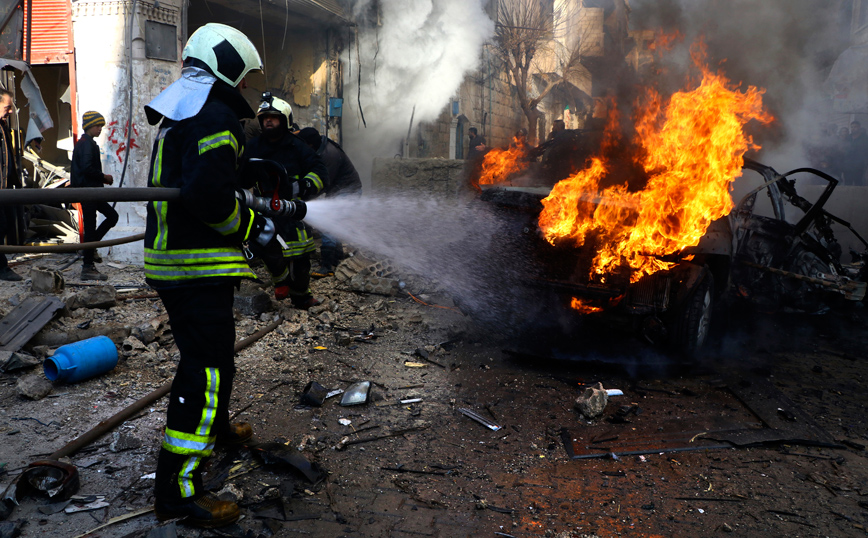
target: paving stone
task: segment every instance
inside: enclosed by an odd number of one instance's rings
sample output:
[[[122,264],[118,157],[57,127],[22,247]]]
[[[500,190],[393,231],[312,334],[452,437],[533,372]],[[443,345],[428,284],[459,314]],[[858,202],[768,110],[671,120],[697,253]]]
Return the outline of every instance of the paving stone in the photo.
[[[43,374],[33,374],[21,377],[18,381],[16,387],[19,395],[32,400],[40,400],[46,396],[51,392],[53,387],[50,381],[45,378]]]

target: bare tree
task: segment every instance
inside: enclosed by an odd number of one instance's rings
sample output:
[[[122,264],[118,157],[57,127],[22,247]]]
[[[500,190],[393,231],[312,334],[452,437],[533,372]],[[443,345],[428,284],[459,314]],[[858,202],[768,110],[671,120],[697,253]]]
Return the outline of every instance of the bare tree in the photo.
[[[583,2],[579,0],[496,0],[496,24],[493,46],[504,62],[511,83],[516,90],[520,106],[527,120],[530,141],[536,143],[539,120],[543,113],[537,107],[551,92],[566,82],[589,76],[605,55],[603,50],[613,48],[604,46],[606,36],[602,18],[592,20],[583,9]],[[616,0],[601,3],[614,5],[623,2]]]

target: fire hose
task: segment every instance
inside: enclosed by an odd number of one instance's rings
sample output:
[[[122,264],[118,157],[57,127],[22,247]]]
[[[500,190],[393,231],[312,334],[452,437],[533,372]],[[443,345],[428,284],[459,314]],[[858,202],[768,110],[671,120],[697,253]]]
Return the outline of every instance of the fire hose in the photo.
[[[176,188],[96,188],[24,189],[12,189],[0,191],[0,205],[45,204],[52,204],[76,202],[135,202],[170,201],[180,199],[180,189]],[[245,206],[268,217],[287,217],[302,221],[306,213],[306,206],[303,201],[258,197],[247,191],[236,191],[236,198]],[[131,236],[96,242],[40,246],[24,246],[0,245],[0,253],[41,253],[72,252],[83,249],[99,248],[138,241],[144,239],[144,233]]]

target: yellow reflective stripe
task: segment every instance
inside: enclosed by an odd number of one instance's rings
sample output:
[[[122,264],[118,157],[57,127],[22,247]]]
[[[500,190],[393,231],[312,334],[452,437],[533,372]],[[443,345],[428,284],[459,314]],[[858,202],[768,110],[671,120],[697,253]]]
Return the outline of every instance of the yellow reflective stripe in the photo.
[[[241,218],[240,215],[240,206],[238,201],[236,198],[233,210],[228,218],[218,223],[211,223],[205,222],[208,226],[224,235],[229,235],[238,231],[240,227]]]
[[[213,436],[192,434],[166,428],[162,446],[167,450],[176,454],[191,455],[206,457],[210,455],[213,450],[215,442],[215,437]]]
[[[316,173],[311,172],[304,177],[311,180],[316,187],[319,192],[323,187],[323,183],[320,177]]]
[[[297,241],[286,242],[287,248],[283,249],[283,257],[295,257],[310,252],[314,252],[316,247],[313,238],[308,236],[307,230],[304,228],[298,228],[297,231],[298,237]]]
[[[151,182],[153,186],[159,187],[163,187],[161,182],[162,162],[162,157],[164,138],[160,138],[159,140],[155,157]]]
[[[152,204],[157,220],[157,231],[153,244],[154,248],[164,248],[166,244],[168,229],[166,221],[168,206],[167,202],[163,201],[154,201]],[[162,161],[164,140],[162,131],[161,136],[158,143],[152,171],[151,185],[155,187],[163,187],[162,182]]]
[[[145,275],[148,279],[166,281],[173,280],[177,281],[194,279],[206,277],[236,277],[256,279],[255,275],[246,264],[242,264],[229,266],[206,266],[202,268],[174,268],[162,266],[156,266],[145,264]]]
[[[157,232],[154,239],[153,246],[154,249],[160,249],[165,248],[167,242],[168,228],[167,222],[168,202],[164,201],[154,201],[152,203],[157,221]]]
[[[220,373],[218,368],[205,368],[206,383],[205,400],[205,405],[203,408],[200,422],[196,429],[199,436],[207,436],[210,434],[216,415],[218,403],[218,394],[220,382]]]
[[[225,145],[230,145],[233,149],[237,157],[239,153],[239,145],[233,134],[227,130],[201,139],[198,143],[198,148],[199,156],[210,150]]]
[[[292,247],[288,249],[283,249],[283,258],[289,258],[299,256],[308,253],[313,252],[316,250],[314,242],[309,244],[301,245],[296,247]]]
[[[249,217],[247,229],[244,235],[244,237],[243,241],[248,241],[249,239],[255,216],[255,215],[252,209],[250,209],[250,215]]]
[[[196,494],[193,478],[193,474],[200,462],[200,458],[196,457],[189,457],[184,463],[178,475],[178,482],[182,498],[187,498],[192,497]]]
[[[246,259],[240,249],[232,247],[220,247],[222,248],[199,249],[188,249],[160,250],[145,248],[145,262],[157,265],[194,265],[206,263],[214,264],[222,262],[235,263],[241,262],[246,263]]]
[[[283,272],[280,275],[276,276],[272,275],[272,282],[275,284],[280,282],[288,277],[289,273],[289,269],[285,268]]]

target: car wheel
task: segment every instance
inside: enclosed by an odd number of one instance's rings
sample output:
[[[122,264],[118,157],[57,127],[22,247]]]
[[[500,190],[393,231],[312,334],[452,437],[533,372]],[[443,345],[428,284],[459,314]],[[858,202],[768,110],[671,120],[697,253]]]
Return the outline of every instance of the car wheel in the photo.
[[[691,362],[695,361],[708,337],[710,330],[714,300],[714,280],[711,272],[707,272],[702,279],[691,292],[682,308],[676,315],[673,328],[673,338],[671,344],[673,350],[684,359]]]

